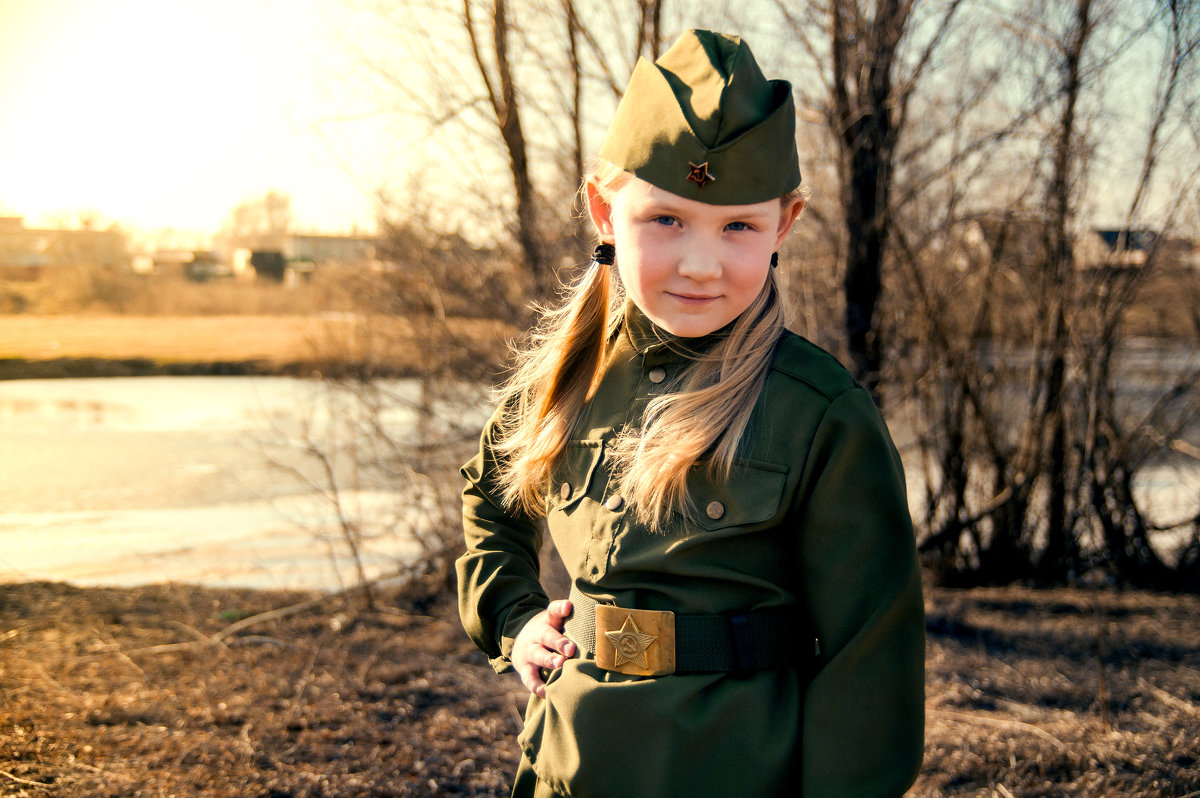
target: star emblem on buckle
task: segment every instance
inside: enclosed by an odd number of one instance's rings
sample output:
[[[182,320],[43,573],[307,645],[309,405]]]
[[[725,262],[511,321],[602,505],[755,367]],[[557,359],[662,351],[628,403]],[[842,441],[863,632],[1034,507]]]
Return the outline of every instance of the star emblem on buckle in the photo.
[[[688,161],[689,173],[686,180],[697,183],[701,190],[707,183],[717,180],[716,176],[711,174],[708,169],[708,161],[698,165]]]
[[[606,637],[612,642],[615,650],[615,664],[619,666],[626,662],[631,662],[643,668],[648,668],[646,656],[647,649],[658,639],[658,635],[651,635],[642,633],[631,616],[627,616],[620,630],[611,632],[605,632]]]

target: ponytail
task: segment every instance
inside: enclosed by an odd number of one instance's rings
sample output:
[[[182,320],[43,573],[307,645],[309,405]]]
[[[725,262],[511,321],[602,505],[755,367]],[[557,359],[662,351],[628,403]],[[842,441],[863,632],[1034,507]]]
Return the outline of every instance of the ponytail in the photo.
[[[513,375],[501,391],[507,397],[499,421],[496,454],[501,462],[500,475],[501,497],[505,504],[536,516],[544,513],[545,491],[555,464],[565,447],[573,426],[598,385],[607,333],[617,314],[612,309],[610,266],[593,261],[576,283],[567,290],[568,299],[560,308],[543,311],[542,320],[532,334],[530,345],[521,352]]]

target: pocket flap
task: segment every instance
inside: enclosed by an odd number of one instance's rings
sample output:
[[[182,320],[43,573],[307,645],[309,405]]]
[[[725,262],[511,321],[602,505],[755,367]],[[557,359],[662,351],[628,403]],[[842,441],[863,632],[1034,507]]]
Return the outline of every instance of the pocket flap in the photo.
[[[701,471],[689,477],[689,491],[696,508],[696,522],[702,528],[711,530],[762,523],[774,517],[779,509],[789,471],[787,466],[760,461],[736,460],[728,480],[715,479]]]

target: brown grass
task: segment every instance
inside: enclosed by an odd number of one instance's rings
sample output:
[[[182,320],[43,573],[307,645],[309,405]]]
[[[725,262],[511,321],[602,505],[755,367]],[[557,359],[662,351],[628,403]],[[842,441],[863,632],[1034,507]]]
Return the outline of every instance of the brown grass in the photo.
[[[504,796],[515,767],[523,694],[514,679],[496,676],[463,635],[449,601],[429,603],[394,594],[385,603],[401,609],[370,615],[332,597],[291,615],[236,629],[238,620],[309,596],[163,585],[137,589],[75,589],[58,583],[0,585],[0,795],[48,798],[55,796]],[[1007,589],[928,592],[927,757],[912,796],[1148,798],[1182,798],[1200,791],[1200,599],[1139,593]]]
[[[316,369],[363,370],[373,374],[407,375],[424,373],[432,367],[453,367],[460,373],[483,374],[503,359],[506,341],[516,333],[513,327],[500,322],[478,319],[453,319],[446,324],[392,317],[344,313],[303,316],[108,316],[102,315],[0,316],[0,367],[6,358],[16,366],[5,370],[7,377],[38,375],[37,363],[67,362],[63,372],[71,376],[71,362],[89,358],[104,361],[144,360],[148,365],[138,373],[170,372],[173,366],[194,365],[248,364],[240,371],[275,372],[304,372]]]

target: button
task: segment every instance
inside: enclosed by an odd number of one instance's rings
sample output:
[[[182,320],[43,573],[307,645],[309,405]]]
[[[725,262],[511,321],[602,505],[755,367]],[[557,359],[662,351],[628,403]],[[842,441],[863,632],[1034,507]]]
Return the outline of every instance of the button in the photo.
[[[662,383],[666,377],[666,370],[661,367],[653,367],[648,373],[649,380],[653,383],[656,384]]]
[[[618,511],[624,506],[624,500],[622,496],[614,494],[608,498],[608,499],[605,503],[606,508],[614,512]]]
[[[572,488],[569,482],[563,482],[560,488],[560,496],[564,501],[570,497]]]
[[[725,507],[720,501],[713,501],[706,506],[706,513],[709,518],[713,520],[719,520],[725,514]]]

